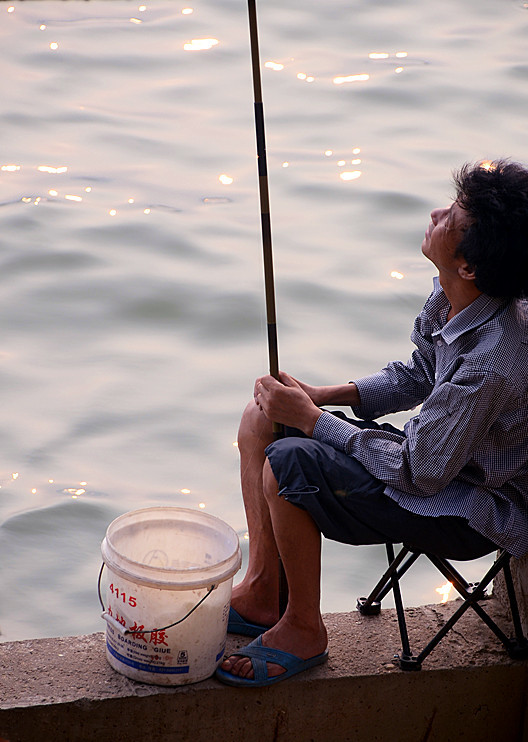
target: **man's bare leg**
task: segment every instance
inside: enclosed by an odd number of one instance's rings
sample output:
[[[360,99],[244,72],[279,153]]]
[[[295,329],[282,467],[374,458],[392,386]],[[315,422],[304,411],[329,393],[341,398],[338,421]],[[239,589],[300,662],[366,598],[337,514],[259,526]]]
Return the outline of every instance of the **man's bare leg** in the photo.
[[[272,522],[274,537],[278,545],[283,562],[289,587],[289,599],[285,614],[271,629],[262,635],[262,645],[288,652],[306,660],[325,651],[327,644],[327,634],[320,612],[321,542],[320,533],[312,519],[306,512],[277,496],[278,486],[267,460],[263,470],[263,483],[265,496]],[[250,659],[234,655],[222,662],[222,669],[239,676],[250,678],[254,675]],[[284,667],[269,663],[268,674],[273,676],[284,672]]]
[[[251,401],[244,411],[239,429],[238,442],[240,456],[241,484],[247,521],[249,538],[249,561],[246,574],[241,583],[233,588],[232,597],[233,608],[248,621],[269,627],[278,620],[278,552],[272,527],[269,508],[263,494],[262,472],[265,459],[265,449],[273,440],[272,425],[255,403]]]

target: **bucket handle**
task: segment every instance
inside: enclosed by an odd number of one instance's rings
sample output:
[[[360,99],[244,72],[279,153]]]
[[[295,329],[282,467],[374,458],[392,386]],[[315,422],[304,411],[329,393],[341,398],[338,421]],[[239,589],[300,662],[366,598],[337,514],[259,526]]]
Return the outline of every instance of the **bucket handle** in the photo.
[[[109,623],[110,623],[120,630],[121,633],[125,635],[135,633],[131,630],[123,627],[107,612],[102,598],[101,589],[101,580],[105,564],[103,561],[99,574],[97,587],[99,600],[103,610],[102,617]],[[142,629],[142,633],[156,633],[165,631],[181,623],[189,617],[206,599],[217,586],[213,583],[206,593],[190,611],[182,618],[164,627],[152,629]]]

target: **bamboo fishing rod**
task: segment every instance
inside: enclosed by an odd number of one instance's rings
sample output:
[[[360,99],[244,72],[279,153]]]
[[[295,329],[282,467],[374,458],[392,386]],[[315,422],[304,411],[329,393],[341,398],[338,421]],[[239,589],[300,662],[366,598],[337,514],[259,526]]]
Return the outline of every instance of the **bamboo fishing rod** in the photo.
[[[279,380],[278,346],[277,335],[275,296],[269,194],[263,106],[256,6],[255,0],[248,0],[250,39],[253,85],[259,188],[264,273],[268,347],[270,375]],[[279,556],[279,612],[282,616],[286,608],[288,597],[288,586],[282,562]],[[283,436],[283,426],[273,421],[273,434],[276,439]]]
[[[258,32],[255,0],[248,0],[249,19],[254,100],[255,125],[256,137],[261,220],[262,242],[264,265],[265,291],[270,375],[279,378],[278,350],[273,263],[268,180],[263,107],[259,54]]]

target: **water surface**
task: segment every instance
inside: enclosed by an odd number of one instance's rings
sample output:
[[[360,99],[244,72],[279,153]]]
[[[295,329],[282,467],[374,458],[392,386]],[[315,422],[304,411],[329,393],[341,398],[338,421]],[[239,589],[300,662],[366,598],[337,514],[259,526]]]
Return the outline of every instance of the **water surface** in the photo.
[[[243,0],[197,0],[188,14],[178,2],[45,2],[1,4],[0,283],[1,361],[0,556],[2,562],[0,624],[3,640],[102,630],[95,587],[100,560],[99,545],[112,518],[134,508],[168,504],[203,509],[228,521],[238,532],[246,555],[245,524],[239,489],[236,433],[239,416],[257,375],[267,369],[267,357],[247,15]],[[410,324],[430,290],[433,271],[419,252],[430,209],[451,199],[450,172],[464,161],[505,156],[528,162],[526,139],[528,9],[518,0],[446,0],[363,0],[293,3],[268,0],[259,10],[281,367],[312,383],[338,383],[378,369],[388,360],[408,355]],[[384,560],[383,547],[354,548],[324,543],[323,610],[348,610],[372,584]],[[407,603],[435,602],[443,579],[424,566],[405,582]],[[217,39],[208,49],[185,49],[195,39]]]

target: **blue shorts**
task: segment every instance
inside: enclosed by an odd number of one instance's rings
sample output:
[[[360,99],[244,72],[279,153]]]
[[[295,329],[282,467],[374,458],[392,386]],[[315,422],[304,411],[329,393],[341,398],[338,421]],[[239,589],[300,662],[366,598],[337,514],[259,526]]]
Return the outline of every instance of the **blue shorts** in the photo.
[[[298,431],[287,427],[285,437],[267,446],[266,454],[279,485],[279,495],[309,513],[323,535],[332,540],[355,545],[377,544],[386,542],[403,543],[418,550],[457,560],[474,559],[494,551],[497,546],[469,526],[466,519],[453,516],[429,517],[415,514],[401,507],[391,498],[384,494],[385,484],[370,474],[360,462],[325,443],[308,438]],[[360,427],[382,427],[403,434],[387,424],[379,426],[375,423],[349,420]]]

